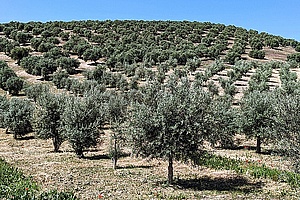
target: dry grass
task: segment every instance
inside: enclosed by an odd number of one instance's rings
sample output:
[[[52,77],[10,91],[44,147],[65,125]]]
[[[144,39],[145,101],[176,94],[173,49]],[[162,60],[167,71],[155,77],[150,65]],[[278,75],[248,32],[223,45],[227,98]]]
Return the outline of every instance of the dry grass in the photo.
[[[138,158],[126,157],[121,158],[118,163],[119,168],[116,171],[112,170],[111,160],[106,156],[107,144],[105,137],[103,144],[85,153],[86,159],[79,159],[75,156],[70,147],[67,143],[62,144],[61,153],[53,153],[51,141],[40,140],[29,137],[22,140],[14,140],[11,135],[5,134],[2,128],[0,135],[0,157],[4,158],[7,162],[17,167],[26,174],[30,176],[42,186],[43,190],[53,189],[66,190],[72,190],[82,199],[97,199],[99,195],[103,195],[105,199],[212,199],[275,199],[284,198],[289,199],[297,194],[285,184],[262,179],[257,180],[247,176],[242,176],[227,170],[217,171],[202,167],[193,167],[187,164],[176,162],[174,168],[174,175],[176,180],[176,184],[172,186],[166,185],[167,163],[161,160],[150,160]],[[245,150],[231,151],[219,150],[215,153],[233,156],[250,156],[248,154],[252,154],[251,159],[258,159],[255,154]],[[267,157],[262,160],[272,159],[271,156],[265,155]],[[289,193],[285,197],[284,193]]]

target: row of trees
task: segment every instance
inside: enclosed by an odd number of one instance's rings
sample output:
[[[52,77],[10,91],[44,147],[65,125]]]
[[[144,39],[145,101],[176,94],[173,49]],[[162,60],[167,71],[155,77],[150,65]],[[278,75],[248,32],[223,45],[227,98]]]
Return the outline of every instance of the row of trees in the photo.
[[[233,108],[230,96],[219,96],[205,90],[200,84],[192,84],[187,78],[171,75],[167,82],[151,81],[139,89],[124,93],[119,93],[108,91],[101,91],[93,87],[84,93],[82,97],[51,93],[48,86],[36,85],[27,89],[27,95],[35,101],[34,103],[24,99],[8,99],[1,97],[0,105],[1,113],[0,119],[3,127],[8,127],[10,131],[14,133],[15,137],[21,136],[29,131],[29,128],[33,128],[38,138],[53,140],[54,151],[58,151],[61,144],[67,140],[79,157],[83,157],[83,150],[96,145],[99,141],[104,125],[109,124],[112,130],[110,152],[116,168],[120,148],[125,144],[131,147],[134,153],[141,156],[166,159],[169,163],[168,170],[168,180],[171,184],[173,180],[173,164],[174,160],[192,161],[196,164],[199,157],[205,150],[203,143],[207,141],[214,145],[220,145],[224,147],[230,147],[234,145],[233,138],[236,133],[244,133],[250,138],[257,138],[257,152],[260,152],[260,143],[270,141],[274,144],[282,145],[288,143],[285,139],[291,140],[290,144],[297,145],[299,134],[298,130],[299,118],[297,110],[299,106],[299,93],[295,90],[293,94],[288,94],[281,87],[274,91],[255,89],[249,90],[242,99],[239,108]],[[289,155],[296,156],[297,149],[294,147],[287,151]],[[264,71],[268,72],[269,68],[263,68],[252,77],[257,77]],[[258,77],[253,79],[259,81]]]

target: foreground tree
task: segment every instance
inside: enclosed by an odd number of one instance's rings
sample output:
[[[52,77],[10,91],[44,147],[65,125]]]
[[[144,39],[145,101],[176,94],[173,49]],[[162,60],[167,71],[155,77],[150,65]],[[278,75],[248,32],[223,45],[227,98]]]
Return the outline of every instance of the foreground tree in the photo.
[[[43,139],[52,139],[53,144],[54,148],[54,152],[58,152],[59,150],[60,145],[62,144],[65,139],[63,135],[62,135],[60,131],[60,127],[61,123],[60,123],[62,112],[63,114],[64,96],[50,93],[43,93],[39,98],[37,102],[37,106],[34,113],[34,118],[35,132],[38,138]]]
[[[278,143],[277,141],[278,148],[282,154],[287,156],[291,160],[294,165],[297,172],[299,172],[300,170],[300,127],[299,129],[300,123],[300,112],[299,114],[300,106],[300,93],[296,94],[279,94],[276,99],[277,99],[277,103],[275,107],[276,113],[276,123],[277,125],[275,130],[278,134],[277,137]]]
[[[133,146],[139,155],[147,157],[150,156],[153,158],[162,158],[168,160],[168,180],[169,184],[173,184],[173,160],[193,161],[197,161],[201,152],[204,140],[209,138],[212,128],[210,124],[205,122],[209,116],[209,109],[211,102],[211,96],[202,89],[191,86],[189,82],[184,78],[181,84],[172,77],[167,85],[163,86],[156,83],[150,84],[145,88],[140,102],[135,102],[132,106],[130,118],[131,136]]]

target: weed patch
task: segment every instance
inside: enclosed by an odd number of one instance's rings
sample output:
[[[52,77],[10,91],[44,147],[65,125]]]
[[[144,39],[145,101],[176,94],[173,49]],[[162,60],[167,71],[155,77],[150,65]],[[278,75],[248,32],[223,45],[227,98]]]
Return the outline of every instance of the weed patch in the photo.
[[[259,160],[257,163],[252,161],[247,160],[243,161],[244,160],[233,159],[215,155],[209,154],[204,154],[199,160],[199,165],[219,170],[232,170],[240,174],[248,174],[255,178],[268,178],[274,181],[283,182],[287,183],[293,187],[300,187],[300,174],[292,172],[277,169],[269,168]]]

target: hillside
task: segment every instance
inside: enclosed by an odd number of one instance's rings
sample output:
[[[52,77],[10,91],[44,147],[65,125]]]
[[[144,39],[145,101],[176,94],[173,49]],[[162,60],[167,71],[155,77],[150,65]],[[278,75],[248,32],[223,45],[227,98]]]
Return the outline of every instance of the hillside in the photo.
[[[296,53],[300,42],[252,30],[247,30],[240,27],[228,26],[206,22],[198,22],[148,21],[89,21],[55,22],[42,23],[38,22],[21,23],[17,22],[12,22],[0,25],[0,59],[6,61],[12,69],[29,83],[36,83],[50,76],[59,68],[70,68],[68,72],[71,78],[84,78],[83,74],[94,69],[96,65],[103,65],[107,72],[108,79],[122,78],[123,84],[128,85],[132,80],[140,82],[177,71],[181,71],[190,75],[191,80],[198,73],[204,72],[216,59],[221,60],[225,67],[208,78],[218,85],[217,77],[227,78],[228,71],[232,70],[232,66],[238,59],[260,63],[279,61],[286,62],[288,56]],[[18,65],[11,57],[10,51],[17,47],[27,48],[31,57],[42,57],[52,58],[54,63],[58,57],[72,58],[71,63],[59,63],[51,65],[47,64],[37,67],[33,67],[37,59],[26,59]],[[240,99],[242,90],[247,86],[247,81],[256,69],[250,69],[244,76],[234,82],[238,93],[236,98]],[[269,83],[272,88],[280,85],[278,70],[275,67]],[[118,84],[116,79],[112,83],[103,83],[110,87]],[[296,67],[293,71],[299,75],[299,71]],[[48,70],[43,70],[42,67],[49,68]],[[47,73],[42,75],[42,70]],[[223,88],[219,87],[221,93]]]
[[[32,178],[45,190],[54,189],[72,191],[82,199],[287,199],[299,198],[300,176],[297,170],[299,150],[299,111],[300,43],[295,40],[230,25],[214,24],[209,22],[109,20],[105,21],[86,20],[66,22],[58,21],[42,23],[38,22],[19,23],[15,22],[0,24],[0,157]],[[172,168],[174,163],[174,183],[169,176]],[[116,155],[119,161],[112,167]],[[137,152],[133,144],[141,146]]]

